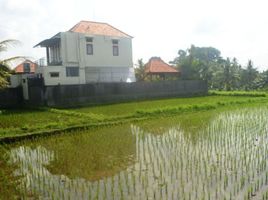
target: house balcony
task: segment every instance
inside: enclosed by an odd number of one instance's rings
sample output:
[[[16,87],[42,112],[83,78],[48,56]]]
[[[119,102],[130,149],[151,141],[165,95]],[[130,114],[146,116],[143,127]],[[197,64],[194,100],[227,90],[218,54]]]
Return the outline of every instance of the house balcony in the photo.
[[[46,49],[46,56],[47,66],[60,66],[62,65],[61,52],[61,42],[60,33],[56,34],[56,35],[49,39],[47,39],[43,41],[36,45],[35,46],[35,47],[39,46],[47,48]]]
[[[49,62],[46,64],[49,66],[61,66],[62,65],[62,61],[60,60],[53,60]]]

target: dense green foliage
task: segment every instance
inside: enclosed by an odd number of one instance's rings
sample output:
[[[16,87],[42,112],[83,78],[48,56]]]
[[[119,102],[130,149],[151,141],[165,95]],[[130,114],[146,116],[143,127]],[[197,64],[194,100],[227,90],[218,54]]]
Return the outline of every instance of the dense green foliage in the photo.
[[[145,81],[146,79],[145,68],[145,64],[142,59],[139,59],[137,65],[136,63],[135,72],[135,76],[137,81]]]
[[[247,66],[242,66],[238,62],[236,58],[225,58],[221,57],[221,53],[218,49],[211,47],[197,47],[193,45],[187,50],[179,50],[178,55],[174,60],[170,62],[178,68],[181,72],[181,79],[201,79],[207,81],[210,89],[225,90],[247,90],[262,89],[266,89],[268,85],[268,71],[260,72],[253,66],[253,62],[249,59]]]
[[[8,83],[8,80],[7,80],[10,75],[10,70],[9,68],[5,66],[0,64],[0,89],[2,89],[6,87],[7,87]]]

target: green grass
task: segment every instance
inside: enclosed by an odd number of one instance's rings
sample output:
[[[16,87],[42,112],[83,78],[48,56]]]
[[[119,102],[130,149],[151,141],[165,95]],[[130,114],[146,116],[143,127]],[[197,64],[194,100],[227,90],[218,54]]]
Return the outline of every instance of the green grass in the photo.
[[[222,102],[227,102],[241,100],[245,100],[252,99],[252,97],[248,96],[218,96],[214,95],[216,96],[195,97],[189,98],[176,98],[156,100],[146,101],[135,102],[116,104],[99,106],[79,108],[73,109],[72,110],[76,112],[88,113],[92,113],[100,115],[113,116],[121,116],[130,115],[128,114],[134,113],[138,110],[147,110],[161,108],[179,106],[204,104]]]
[[[46,110],[33,109],[29,110],[25,109],[21,109],[19,110],[9,110],[3,111],[0,115],[0,136],[15,135],[23,133],[27,133],[36,131],[45,130],[49,130],[57,128],[62,128],[78,124],[82,124],[91,120],[89,118],[83,117],[70,116],[65,114],[51,112]]]
[[[2,110],[0,113],[0,138],[40,133],[49,131],[66,130],[74,129],[84,127],[92,127],[115,124],[121,124],[130,121],[142,120],[152,118],[157,118],[163,116],[179,115],[184,113],[208,110],[213,110],[223,106],[227,106],[241,104],[245,105],[255,103],[259,103],[261,104],[267,102],[268,97],[256,96],[249,92],[249,96],[241,95],[236,96],[232,93],[228,96],[226,92],[225,95],[214,95],[202,97],[184,98],[177,98],[135,102],[98,106],[73,109],[38,108],[14,110]]]
[[[209,91],[210,96],[211,95],[226,96],[239,96],[256,97],[266,97],[267,95],[267,93],[266,92],[256,91],[220,91],[212,90],[214,91]]]

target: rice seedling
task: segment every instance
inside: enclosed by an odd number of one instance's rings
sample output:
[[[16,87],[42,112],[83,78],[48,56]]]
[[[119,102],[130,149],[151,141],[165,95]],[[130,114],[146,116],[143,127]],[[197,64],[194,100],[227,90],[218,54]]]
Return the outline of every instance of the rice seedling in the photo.
[[[205,126],[200,126],[198,132],[193,135],[178,121],[168,128],[163,130],[163,134],[155,134],[148,129],[142,129],[139,123],[98,130],[96,134],[91,132],[79,133],[58,136],[51,138],[21,143],[10,149],[9,155],[11,163],[17,163],[19,167],[15,173],[23,176],[19,188],[26,194],[31,194],[50,199],[189,199],[267,199],[268,167],[267,159],[268,151],[268,107],[248,108],[232,111],[226,111],[209,120]],[[80,163],[73,167],[73,163]]]

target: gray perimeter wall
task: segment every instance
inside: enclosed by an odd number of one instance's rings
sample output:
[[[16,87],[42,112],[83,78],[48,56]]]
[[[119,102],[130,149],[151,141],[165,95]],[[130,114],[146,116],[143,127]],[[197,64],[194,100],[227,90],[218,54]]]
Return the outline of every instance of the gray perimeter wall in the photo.
[[[206,81],[196,80],[187,80],[183,81],[170,81],[148,82],[120,83],[95,83],[80,85],[67,85],[49,86],[42,88],[43,92],[39,93],[37,87],[29,87],[30,100],[33,104],[37,101],[43,102],[41,103],[48,106],[61,107],[70,107],[80,105],[100,104],[109,103],[125,102],[130,101],[139,100],[160,98],[175,97],[181,97],[202,95],[206,95],[208,91],[207,85]]]
[[[19,107],[23,101],[22,88],[20,87],[18,88],[9,88],[1,90],[0,91],[0,108],[8,108]]]

